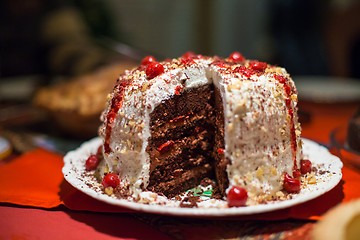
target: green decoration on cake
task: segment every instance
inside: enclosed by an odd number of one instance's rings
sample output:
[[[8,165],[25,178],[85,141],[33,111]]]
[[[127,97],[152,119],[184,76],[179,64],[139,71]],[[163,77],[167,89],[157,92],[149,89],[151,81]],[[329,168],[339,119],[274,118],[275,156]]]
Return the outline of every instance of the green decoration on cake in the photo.
[[[197,187],[191,189],[185,192],[187,193],[192,192],[193,194],[193,196],[208,197],[210,198],[212,195],[213,189],[211,189],[204,191],[204,190],[201,186],[197,186]]]

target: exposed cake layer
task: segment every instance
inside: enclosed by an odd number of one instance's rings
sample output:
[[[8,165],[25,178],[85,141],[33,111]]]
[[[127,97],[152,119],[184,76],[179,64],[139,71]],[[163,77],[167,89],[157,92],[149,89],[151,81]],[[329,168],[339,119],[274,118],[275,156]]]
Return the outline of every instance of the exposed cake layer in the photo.
[[[212,156],[214,127],[213,92],[211,85],[206,85],[198,88],[186,90],[183,93],[165,101],[155,109],[151,115],[150,125],[151,133],[148,143],[147,151],[150,157],[150,180],[147,189],[156,192],[161,193],[169,197],[173,197],[177,194],[199,185],[203,178],[213,175],[213,160]]]
[[[297,93],[294,83],[284,69],[255,61],[246,60],[238,62],[231,59],[213,58],[198,56],[192,58],[178,59],[162,62],[163,72],[155,77],[148,77],[143,66],[128,72],[120,78],[109,98],[109,104],[102,117],[104,123],[100,130],[100,136],[104,139],[105,159],[110,171],[120,174],[121,187],[129,189],[130,194],[136,194],[146,189],[164,193],[170,196],[189,187],[184,185],[170,193],[166,189],[182,184],[180,179],[196,179],[196,175],[201,177],[213,171],[209,169],[214,166],[221,190],[225,194],[233,186],[245,187],[250,195],[272,195],[281,189],[284,173],[292,174],[293,170],[298,168],[301,155],[300,127],[297,121]],[[197,155],[198,147],[192,149],[184,143],[195,141],[192,130],[201,129],[205,123],[205,130],[210,130],[207,109],[214,107],[217,114],[213,121],[213,148],[208,151],[210,156],[206,157],[205,152]],[[211,85],[216,91],[214,101],[205,97],[205,91],[188,101],[178,101],[197,88]],[[172,150],[168,157],[162,156],[157,157],[159,163],[155,164],[156,155],[154,151],[167,141],[181,151]],[[191,162],[200,162],[200,168],[192,169]],[[176,156],[180,156],[181,164],[176,165]],[[166,173],[173,170],[174,176]],[[209,161],[210,167],[206,167]],[[189,155],[187,159],[185,152]]]
[[[161,193],[169,197],[173,197],[182,192],[183,192],[200,184],[201,180],[206,177],[213,177],[212,155],[208,153],[212,150],[208,148],[213,145],[201,141],[207,140],[203,137],[210,134],[200,134],[203,136],[197,136],[185,138],[170,151],[167,157],[161,157],[155,156],[149,153],[152,158],[151,164],[150,179],[147,189],[159,193]],[[193,146],[188,147],[189,143]]]
[[[215,88],[214,94],[216,114],[215,126],[214,143],[213,152],[215,173],[219,189],[221,194],[224,195],[225,191],[228,187],[229,183],[227,171],[227,167],[230,162],[230,159],[225,157],[225,153],[224,130],[224,117],[223,104],[221,96],[219,89]]]
[[[190,136],[197,133],[203,129],[213,128],[214,116],[215,115],[213,107],[213,89],[212,85],[206,85],[201,87],[187,90],[182,93],[162,102],[162,104],[158,105],[150,115],[150,126],[151,136],[148,141],[149,146],[158,146],[168,140],[176,140],[186,136]]]

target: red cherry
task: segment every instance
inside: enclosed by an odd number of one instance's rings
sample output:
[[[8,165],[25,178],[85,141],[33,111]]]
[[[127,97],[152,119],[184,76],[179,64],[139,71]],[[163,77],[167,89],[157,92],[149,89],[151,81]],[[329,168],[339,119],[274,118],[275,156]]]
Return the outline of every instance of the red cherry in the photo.
[[[195,62],[192,57],[182,57],[181,59],[181,63],[184,65],[188,65],[195,64]]]
[[[152,56],[148,56],[144,57],[141,63],[141,65],[144,65],[145,66],[151,63],[157,62],[155,58]]]
[[[220,148],[217,150],[219,154],[224,154],[224,150],[226,149]]]
[[[226,68],[226,64],[223,62],[220,62],[216,63],[216,67],[217,66],[221,68]]]
[[[100,163],[100,159],[97,155],[93,154],[92,155],[91,154],[87,160],[86,159],[85,167],[87,171],[95,170],[99,164]]]
[[[233,52],[229,57],[229,59],[235,62],[243,62],[245,59],[241,53],[237,52]]]
[[[146,74],[149,80],[150,79],[151,79],[163,73],[164,73],[164,69],[163,65],[157,62],[152,62],[154,63],[150,63],[147,67],[146,70]]]
[[[239,67],[236,67],[234,70],[235,73],[241,73],[243,75],[248,78],[251,77],[254,73],[255,75],[255,71],[251,69],[247,68],[243,66]]]
[[[302,174],[305,174],[311,172],[312,166],[312,164],[310,160],[306,160],[304,159],[300,161],[300,170]]]
[[[249,67],[254,70],[257,71],[261,72],[265,71],[266,67],[267,69],[267,64],[263,62],[253,61],[251,63],[250,61]]]
[[[111,187],[116,188],[120,183],[120,181],[118,175],[113,173],[109,173],[105,175],[101,183],[104,188]]]
[[[183,86],[179,85],[177,87],[176,85],[175,91],[175,95],[181,95],[181,91],[183,88]]]
[[[247,191],[243,188],[237,186],[233,186],[229,191],[227,195],[228,206],[231,207],[237,207],[244,206],[246,203],[248,196]]]
[[[290,177],[286,172],[284,176],[284,181],[283,186],[285,190],[289,193],[293,193],[301,191],[300,190],[300,181],[297,179]]]
[[[182,58],[186,59],[189,58],[196,58],[197,56],[194,52],[190,51],[186,52],[186,53],[182,55]]]
[[[293,170],[293,177],[296,178],[300,177],[301,175],[301,174],[300,170],[296,169],[297,170]]]

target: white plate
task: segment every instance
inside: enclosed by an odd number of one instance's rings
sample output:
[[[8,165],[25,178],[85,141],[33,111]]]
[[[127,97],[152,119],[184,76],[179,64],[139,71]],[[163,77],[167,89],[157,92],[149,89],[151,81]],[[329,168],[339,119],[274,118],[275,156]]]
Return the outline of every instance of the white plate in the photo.
[[[100,187],[92,187],[100,185],[93,177],[89,177],[85,170],[85,161],[89,155],[96,152],[98,147],[102,143],[100,138],[96,138],[84,143],[76,150],[69,152],[64,158],[64,162],[63,173],[66,180],[73,186],[84,193],[96,199],[106,203],[138,211],[159,214],[163,214],[181,216],[205,216],[209,217],[230,216],[245,215],[268,212],[286,208],[314,199],[329,191],[339,183],[342,177],[341,169],[343,165],[339,158],[333,155],[324,147],[310,140],[304,139],[303,151],[306,156],[311,160],[312,164],[318,168],[318,174],[315,175],[317,180],[317,184],[308,184],[301,189],[300,193],[292,195],[292,199],[286,200],[270,201],[265,204],[261,204],[250,206],[234,208],[203,207],[195,208],[187,208],[175,207],[170,204],[160,205],[152,205],[111,197],[103,193]]]
[[[352,102],[360,100],[360,80],[353,79],[349,78],[331,77],[319,76],[294,76],[293,79],[295,82],[299,95],[299,100],[307,100],[322,103],[347,102]]]

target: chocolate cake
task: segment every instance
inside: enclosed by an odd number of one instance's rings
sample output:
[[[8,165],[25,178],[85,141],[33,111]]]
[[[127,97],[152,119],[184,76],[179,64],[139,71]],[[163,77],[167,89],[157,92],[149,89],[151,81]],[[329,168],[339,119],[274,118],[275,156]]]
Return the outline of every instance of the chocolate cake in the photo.
[[[167,196],[172,197],[179,193],[195,187],[205,178],[209,176],[213,177],[214,173],[212,152],[214,144],[214,129],[215,113],[213,105],[213,88],[210,84],[196,89],[192,89],[163,102],[163,104],[157,106],[150,115],[150,126],[151,136],[148,142],[147,151],[150,157],[150,177],[147,189],[156,192],[165,194]]]
[[[206,178],[213,179],[221,196],[226,198],[230,191],[232,196],[234,188],[242,188],[250,198],[274,196],[285,187],[284,182],[288,179],[296,180],[302,154],[300,134],[300,126],[297,119],[297,93],[294,83],[285,69],[257,61],[243,58],[241,54],[236,52],[226,58],[201,56],[189,52],[179,58],[158,62],[152,57],[145,58],[140,66],[121,75],[108,99],[108,106],[102,115],[103,123],[98,132],[103,141],[104,163],[98,167],[101,177],[110,172],[119,177],[119,183],[114,191],[121,191],[121,196],[133,196],[140,199],[144,192],[154,192],[172,198],[185,191],[197,186]],[[301,187],[296,187],[289,191],[298,191]]]

